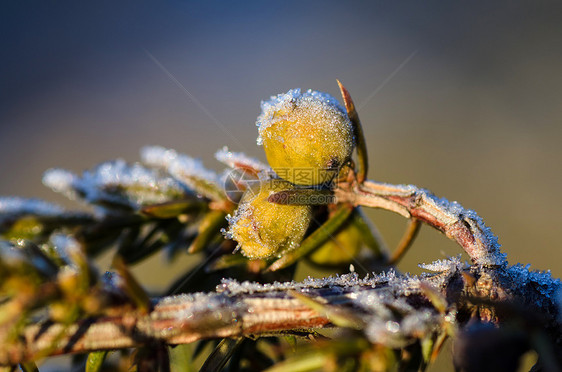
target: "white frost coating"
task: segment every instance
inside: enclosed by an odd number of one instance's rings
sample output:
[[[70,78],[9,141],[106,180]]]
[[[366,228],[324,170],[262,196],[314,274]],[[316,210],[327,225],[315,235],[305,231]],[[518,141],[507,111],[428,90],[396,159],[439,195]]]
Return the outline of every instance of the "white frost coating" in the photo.
[[[424,263],[419,264],[418,266],[423,269],[435,272],[442,272],[444,271],[448,272],[452,272],[460,270],[467,266],[461,262],[461,255],[457,255],[459,256],[452,257],[446,260],[438,260],[428,264]]]
[[[186,191],[180,183],[170,177],[161,177],[156,170],[148,169],[139,164],[128,165],[122,158],[111,162],[102,163],[90,171],[85,171],[81,178],[68,171],[59,169],[52,169],[46,172],[43,179],[44,184],[50,187],[55,191],[60,192],[71,198],[78,196],[91,203],[106,202],[127,205],[133,208],[137,208],[141,205],[166,202],[177,196],[183,195]]]
[[[75,264],[76,257],[81,257],[84,255],[80,244],[74,237],[64,234],[53,234],[49,240],[50,244],[53,246],[59,257],[60,257],[70,264]]]
[[[73,173],[69,171],[62,169],[49,169],[44,173],[43,178],[43,184],[58,193],[60,193],[73,200],[77,198],[77,194],[75,188],[75,183],[79,181],[79,177]]]
[[[393,270],[388,272],[366,277],[362,279],[355,273],[326,278],[308,278],[301,282],[292,282],[264,284],[248,282],[238,282],[234,280],[224,279],[221,285],[217,286],[217,292],[230,296],[257,295],[261,297],[278,298],[280,293],[285,293],[289,290],[293,290],[313,296],[339,297],[344,296],[348,298],[353,306],[363,310],[361,317],[366,325],[364,330],[365,334],[371,342],[380,343],[394,347],[402,347],[410,343],[411,339],[426,335],[438,329],[447,314],[442,314],[429,305],[425,307],[414,306],[404,297],[414,295],[423,296],[420,289],[421,277],[396,274]]]
[[[503,272],[508,282],[518,284],[524,293],[528,287],[533,288],[535,292],[541,294],[535,298],[525,298],[529,301],[541,308],[544,308],[548,306],[552,303],[556,303],[556,296],[562,288],[561,281],[552,277],[550,271],[540,271],[530,270],[530,265],[517,264],[512,266],[507,266]],[[559,307],[556,311],[560,311]]]
[[[172,162],[176,159],[178,155],[176,151],[172,149],[167,149],[163,147],[159,146],[147,146],[142,148],[140,153],[142,162],[148,165],[156,167],[163,168],[167,169]]]
[[[477,247],[472,253],[471,258],[474,262],[480,265],[491,266],[499,266],[507,264],[506,254],[501,252],[497,236],[493,234],[490,228],[486,226],[482,218],[474,211],[469,209],[465,209],[462,205],[455,201],[450,201],[445,198],[439,198],[426,189],[419,188],[414,185],[397,185],[380,183],[381,186],[387,185],[391,189],[401,189],[400,195],[404,197],[412,197],[430,205],[428,209],[430,213],[438,215],[439,219],[447,225],[451,225],[456,223],[462,221],[468,225],[473,233],[476,240]],[[394,190],[392,194],[397,194]]]
[[[419,289],[420,279],[415,276],[397,275],[393,269],[389,271],[379,274],[368,275],[361,279],[356,272],[352,273],[327,277],[328,278],[313,278],[309,277],[300,282],[278,282],[262,284],[253,282],[246,281],[241,283],[232,279],[223,279],[221,284],[216,287],[217,292],[227,292],[234,295],[246,293],[281,291],[285,291],[290,289],[299,290],[317,289],[326,287],[331,288],[345,288],[350,290],[350,294],[354,288],[361,287],[366,287],[375,288],[379,285],[391,282],[401,291],[413,292]]]
[[[290,90],[286,93],[271,96],[269,100],[261,102],[261,113],[258,117],[256,123],[259,133],[257,144],[262,146],[264,132],[268,127],[280,120],[284,120],[285,116],[279,113],[284,113],[291,112],[297,104],[302,107],[306,106],[315,111],[322,112],[322,115],[330,115],[335,114],[334,117],[340,118],[340,115],[347,117],[346,111],[335,98],[328,94],[321,92],[310,90],[302,93],[300,88]]]
[[[370,317],[365,330],[365,334],[370,341],[374,343],[380,343],[390,347],[397,348],[403,347],[407,345],[411,342],[409,338],[419,337],[421,335],[428,335],[432,332],[438,330],[443,317],[442,315],[427,309],[417,309],[411,308],[409,313],[400,319],[380,317]],[[387,305],[392,306],[389,302]]]
[[[0,255],[1,261],[3,265],[8,265],[15,266],[22,263],[26,262],[27,260],[22,250],[15,247],[11,242],[0,240]]]
[[[164,329],[160,328],[154,329],[152,325],[154,321],[171,319],[175,322],[179,322],[190,329],[195,330],[203,328],[208,332],[208,324],[215,324],[219,323],[223,326],[233,326],[240,323],[238,323],[241,314],[247,311],[247,305],[243,302],[220,294],[212,293],[194,293],[192,294],[184,294],[167,297],[160,300],[155,304],[155,309],[150,314],[150,319],[140,319],[136,326],[144,334],[156,337],[168,337],[177,334],[177,328],[172,327]]]
[[[2,216],[11,215],[22,215],[29,214],[43,216],[56,216],[62,214],[64,211],[62,207],[37,199],[29,199],[18,197],[0,197],[0,221]]]
[[[502,265],[507,264],[506,255],[500,251],[500,245],[497,237],[492,232],[490,228],[485,225],[483,219],[474,211],[469,209],[465,209],[462,205],[455,201],[450,201],[445,198],[438,198],[430,192],[426,190],[421,190],[429,203],[434,205],[438,209],[448,212],[452,219],[451,224],[455,220],[461,220],[468,224],[475,235],[475,238],[484,243],[489,249],[484,249],[484,247],[480,247],[483,254],[475,257],[470,257],[477,263],[483,265]]]
[[[215,158],[220,162],[232,168],[243,167],[249,167],[258,171],[268,170],[269,168],[267,165],[254,158],[248,156],[241,152],[233,152],[229,151],[228,147],[224,146],[222,149],[218,150],[215,154]]]
[[[221,178],[216,172],[206,169],[200,160],[191,157],[184,154],[180,154],[173,150],[158,146],[149,146],[141,149],[141,158],[144,163],[150,166],[160,168],[165,170],[173,177],[184,184],[189,188],[212,199],[217,199],[218,190],[222,190],[221,183]]]
[[[150,146],[142,148],[141,152],[141,158],[144,163],[151,166],[167,169],[171,174],[183,180],[181,176],[197,177],[210,182],[218,183],[218,178],[216,173],[204,167],[201,161],[184,154],[178,154],[175,150],[157,146]]]

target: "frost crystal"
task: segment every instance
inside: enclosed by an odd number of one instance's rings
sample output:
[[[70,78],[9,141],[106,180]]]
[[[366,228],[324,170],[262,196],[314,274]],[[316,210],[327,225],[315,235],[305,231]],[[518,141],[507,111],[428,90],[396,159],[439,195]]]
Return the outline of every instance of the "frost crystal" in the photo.
[[[239,314],[243,313],[248,307],[242,302],[218,293],[194,293],[192,294],[184,294],[167,297],[159,301],[150,315],[150,319],[141,319],[137,324],[138,329],[144,334],[159,337],[165,337],[171,335],[177,334],[178,330],[173,327],[155,330],[151,326],[155,320],[171,320],[182,323],[188,329],[195,331],[199,329],[208,333],[210,324],[215,326],[218,324],[225,326],[235,325],[238,321]]]
[[[322,116],[331,115],[337,116],[340,115],[345,115],[346,112],[337,99],[328,94],[308,89],[305,93],[301,93],[301,89],[297,88],[288,91],[287,93],[271,96],[270,100],[261,102],[261,113],[257,119],[256,126],[258,126],[259,134],[257,141],[257,145],[262,145],[264,132],[270,126],[280,120],[283,120],[287,113],[291,112],[297,104],[308,109],[307,115],[310,115],[310,111],[317,112]],[[283,141],[283,137],[277,140]]]
[[[85,171],[81,178],[66,170],[56,169],[49,170],[44,174],[43,183],[54,190],[72,198],[80,197],[91,203],[111,204],[129,207],[135,209],[143,205],[161,203],[172,200],[185,195],[187,191],[181,184],[170,177],[161,177],[156,170],[148,169],[139,164],[130,165],[121,159],[104,163],[89,171]]]
[[[239,282],[229,279],[223,279],[222,284],[217,287],[217,293],[238,298],[244,295],[251,295],[261,298],[286,298],[288,290],[297,291],[314,297],[319,296],[325,299],[330,303],[330,298],[334,298],[337,303],[341,303],[343,297],[347,298],[352,306],[360,310],[353,313],[362,318],[366,325],[364,332],[371,342],[381,343],[393,347],[402,347],[410,343],[411,339],[426,335],[437,330],[447,314],[442,314],[424,300],[410,302],[406,297],[413,296],[424,297],[420,289],[421,278],[404,275],[398,275],[393,270],[386,273],[376,274],[361,279],[354,273],[319,279],[309,278],[301,282],[292,282],[264,284],[249,282]]]
[[[36,199],[29,199],[17,197],[0,197],[0,224],[2,223],[3,219],[15,217],[13,216],[30,215],[45,216],[50,217],[59,215],[63,213],[63,209],[55,204],[48,203],[44,201]]]
[[[216,200],[220,200],[224,199],[224,192],[221,186],[221,178],[213,171],[206,169],[200,160],[183,154],[179,154],[174,150],[158,146],[149,146],[141,149],[141,158],[144,163],[150,166],[163,169],[176,179],[184,184],[189,188],[206,197]]]
[[[73,173],[69,171],[62,169],[49,169],[44,173],[43,178],[43,184],[51,189],[56,192],[60,193],[64,195],[70,199],[76,199],[78,195],[74,187],[74,184],[79,181],[79,177]]]
[[[41,249],[49,251],[49,256],[56,256],[64,261],[69,269],[64,272],[59,270],[59,274],[63,275],[72,274],[73,271],[80,272],[84,270],[85,265],[87,265],[88,260],[81,244],[73,236],[61,233],[56,233],[51,235],[47,245],[45,243]]]
[[[436,272],[448,272],[457,271],[463,269],[465,265],[464,266],[460,259],[461,257],[460,255],[450,258],[446,260],[438,260],[428,264],[423,263],[418,265],[420,268],[431,271]]]
[[[498,238],[492,233],[490,228],[485,225],[481,217],[473,210],[463,208],[462,205],[455,201],[450,201],[444,198],[439,198],[435,196],[430,192],[426,190],[422,190],[427,202],[434,205],[438,209],[447,211],[450,217],[451,223],[458,221],[462,221],[470,226],[478,241],[482,242],[489,249],[480,248],[477,252],[481,253],[477,256],[471,257],[475,262],[481,265],[502,265],[507,263],[505,254],[501,253]],[[414,186],[409,186],[414,188]]]
[[[274,256],[280,256],[284,253],[297,248],[303,238],[311,219],[311,207],[307,205],[285,205],[270,203],[267,198],[277,191],[293,189],[293,185],[283,180],[272,180],[259,185],[257,189],[248,189],[244,195],[233,217],[228,216],[229,229],[224,235],[237,241],[243,254],[250,258],[266,258]]]
[[[474,263],[485,266],[501,266],[507,264],[506,254],[500,252],[500,245],[497,238],[492,232],[490,228],[485,225],[481,217],[474,210],[466,209],[456,201],[450,201],[444,198],[438,198],[429,191],[412,185],[392,185],[388,184],[390,188],[400,189],[404,196],[418,200],[430,214],[437,214],[440,222],[449,227],[453,226],[460,223],[469,228],[475,239],[470,251],[467,251]]]
[[[231,152],[226,146],[219,150],[215,154],[215,158],[222,163],[232,168],[250,168],[255,170],[259,172],[264,171],[270,169],[267,165],[254,158],[249,157],[243,153],[239,152]]]
[[[530,265],[525,265],[518,264],[505,267],[500,273],[505,281],[509,283],[515,288],[515,292],[526,293],[525,301],[540,308],[545,308],[553,304],[557,304],[556,298],[562,287],[560,280],[552,278],[550,271],[538,271],[530,270]],[[560,314],[561,309],[558,305],[556,309],[552,309],[552,313],[556,314]],[[528,290],[532,287],[532,291]]]

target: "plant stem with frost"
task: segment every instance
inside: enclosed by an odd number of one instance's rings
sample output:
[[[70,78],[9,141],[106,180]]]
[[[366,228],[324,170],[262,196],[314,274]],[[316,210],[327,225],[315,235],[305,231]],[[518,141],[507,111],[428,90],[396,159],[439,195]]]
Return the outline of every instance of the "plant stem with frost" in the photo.
[[[480,298],[487,301],[511,302],[544,315],[546,329],[559,329],[559,301],[560,281],[543,272],[534,272],[520,265],[508,266],[495,237],[475,212],[463,208],[457,203],[437,198],[427,191],[413,186],[398,186],[368,181],[360,185],[340,184],[336,191],[339,202],[385,209],[429,224],[457,242],[468,254],[475,265],[467,267],[455,259],[422,266],[439,274],[416,276],[396,275],[393,271],[369,278],[359,279],[353,274],[327,279],[310,279],[300,283],[255,284],[227,281],[214,292],[182,295],[155,300],[153,309],[146,315],[126,307],[113,309],[112,316],[84,319],[68,326],[49,322],[26,327],[17,341],[6,341],[10,329],[0,329],[0,364],[16,364],[44,356],[132,347],[155,342],[166,344],[188,343],[203,339],[263,335],[324,327],[332,324],[329,308],[344,309],[364,323],[363,331],[370,341],[391,345],[406,343],[422,331],[430,332],[444,322],[454,322],[454,314],[465,305],[469,298]],[[446,313],[437,310],[424,292],[422,282],[428,284],[447,300],[448,308]],[[293,290],[324,303],[327,311],[316,311],[290,294]],[[399,332],[385,333],[387,322],[397,322]],[[400,303],[401,319],[395,319],[393,313]],[[392,306],[393,312],[382,311]]]

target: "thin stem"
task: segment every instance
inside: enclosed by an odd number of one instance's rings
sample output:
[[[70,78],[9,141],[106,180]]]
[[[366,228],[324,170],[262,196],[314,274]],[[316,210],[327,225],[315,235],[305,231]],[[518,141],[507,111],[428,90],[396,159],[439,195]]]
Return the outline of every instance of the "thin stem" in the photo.
[[[85,319],[69,325],[54,323],[33,324],[24,329],[18,341],[10,342],[0,341],[0,365],[16,364],[42,356],[55,355],[86,352],[99,350],[137,347],[157,341],[171,345],[189,343],[208,338],[236,338],[245,336],[268,335],[281,331],[322,328],[332,323],[325,312],[318,312],[292,296],[291,291],[305,293],[312,298],[321,298],[326,305],[351,306],[362,291],[384,291],[397,283],[401,283],[397,290],[405,296],[423,296],[413,278],[405,278],[411,281],[409,285],[400,277],[390,279],[386,276],[361,279],[352,274],[338,278],[310,280],[306,283],[284,283],[277,286],[231,282],[225,282],[217,293],[169,296],[158,300],[149,314],[133,311],[127,306],[111,308],[111,316],[102,316]],[[0,340],[4,340],[6,329],[0,329]],[[423,306],[427,301],[415,301]],[[436,276],[433,281],[440,282]]]
[[[396,265],[404,255],[411,246],[417,235],[421,227],[420,221],[416,219],[410,219],[407,228],[398,245],[394,252],[389,260],[389,265]]]
[[[503,311],[509,316],[519,309],[540,315],[541,328],[548,324],[554,330],[558,326],[560,280],[551,277],[549,273],[534,272],[530,275],[521,275],[521,266],[492,268],[476,265],[462,270],[460,261],[453,260],[438,274],[421,278],[407,275],[381,274],[362,279],[353,274],[324,279],[310,279],[300,283],[293,282],[272,284],[242,283],[227,280],[217,288],[217,292],[179,295],[158,299],[148,314],[131,310],[130,306],[116,306],[106,310],[110,315],[86,318],[69,325],[48,322],[30,325],[22,331],[19,338],[13,341],[7,341],[9,329],[0,327],[0,365],[14,365],[45,356],[152,345],[156,342],[171,345],[188,343],[211,338],[233,338],[271,335],[290,331],[324,327],[333,324],[327,313],[350,312],[364,323],[385,322],[384,314],[393,312],[381,311],[381,305],[393,308],[395,300],[410,304],[413,315],[420,311],[426,316],[429,311],[435,324],[427,329],[442,327],[447,315],[427,300],[427,288],[456,303],[448,303],[446,308],[459,309],[466,301],[488,307],[501,306],[511,311]],[[315,310],[301,300],[294,298],[291,293],[301,293],[330,309],[329,312]],[[463,275],[468,271],[477,279],[476,283],[463,281]],[[478,297],[456,296],[445,297],[454,293]],[[418,337],[413,334],[401,337]]]
[[[383,238],[378,230],[375,225],[371,223],[371,222],[360,207],[356,207],[353,216],[353,222],[358,229],[361,233],[364,242],[369,249],[373,251],[375,258],[386,261],[386,258],[388,250]]]
[[[505,255],[500,252],[500,246],[495,236],[474,211],[466,209],[456,202],[451,202],[442,198],[438,198],[427,190],[411,185],[394,185],[371,181],[366,181],[361,185],[344,183],[339,183],[335,193],[338,203],[349,203],[356,206],[362,206],[383,209],[397,213],[407,218],[414,218],[440,231],[450,238],[456,241],[476,264],[491,266],[498,266],[506,263]]]

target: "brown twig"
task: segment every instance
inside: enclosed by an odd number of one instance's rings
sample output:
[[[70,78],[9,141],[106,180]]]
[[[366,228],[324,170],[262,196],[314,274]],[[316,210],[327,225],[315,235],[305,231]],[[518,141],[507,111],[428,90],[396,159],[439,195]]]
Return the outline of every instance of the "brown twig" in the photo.
[[[302,283],[258,284],[228,282],[215,293],[183,295],[158,299],[147,315],[124,306],[120,313],[119,307],[105,313],[116,315],[86,319],[70,325],[61,337],[65,324],[45,323],[26,327],[16,342],[8,341],[9,329],[0,329],[0,365],[21,363],[48,354],[53,355],[132,347],[156,342],[168,344],[190,343],[201,339],[263,335],[306,328],[320,328],[331,324],[328,314],[312,309],[290,295],[291,291],[299,291],[311,298],[318,298],[328,306],[343,306],[364,317],[367,338],[369,325],[387,319],[380,319],[380,306],[387,306],[382,301],[407,301],[413,305],[412,312],[425,311],[423,318],[442,324],[444,314],[433,308],[420,289],[421,278],[399,275],[392,273],[361,280],[351,275],[328,279],[308,280]],[[445,297],[452,309],[459,309],[466,300],[465,294],[497,301],[508,301],[542,315],[547,326],[559,333],[559,301],[560,281],[543,272],[534,272],[520,265],[508,266],[495,237],[474,212],[463,208],[457,203],[437,198],[427,191],[413,186],[398,186],[368,181],[361,185],[340,184],[336,192],[339,201],[365,206],[386,209],[428,224],[458,242],[469,255],[475,265],[465,269],[458,259],[425,265],[425,269],[442,272],[437,275],[423,277],[423,282],[432,286]],[[377,297],[382,291],[387,291],[385,296]],[[372,297],[380,299],[372,304]],[[464,280],[467,276],[475,280]],[[486,320],[494,319],[492,314]],[[383,342],[377,339],[372,342]]]
[[[57,323],[47,323],[27,326],[18,343],[5,345],[0,350],[0,365],[15,364],[34,359],[38,356],[55,355],[86,352],[98,350],[127,348],[157,342],[168,344],[181,344],[194,342],[202,339],[264,335],[282,331],[324,327],[330,324],[329,316],[314,310],[291,295],[292,290],[305,293],[310,297],[321,298],[327,304],[336,303],[340,306],[353,305],[358,294],[367,291],[378,292],[391,289],[391,285],[401,282],[403,292],[407,290],[407,296],[420,296],[417,280],[392,275],[376,277],[369,279],[358,279],[356,275],[349,274],[335,279],[320,279],[306,283],[283,283],[279,285],[241,284],[233,281],[225,282],[218,293],[183,295],[163,298],[157,301],[149,315],[123,308],[121,315],[86,319],[69,326]],[[439,286],[443,279],[437,275],[432,281]],[[0,329],[0,340],[3,333]]]
[[[367,181],[361,184],[354,184],[340,183],[336,193],[338,202],[348,202],[354,205],[385,209],[399,214],[407,218],[414,218],[435,228],[457,242],[464,250],[475,264],[490,266],[498,266],[506,263],[505,255],[500,252],[497,238],[474,211],[465,209],[460,204],[436,197],[428,191],[412,185],[394,185],[371,181]]]
[[[353,273],[334,278],[309,280],[299,283],[258,284],[245,282],[226,281],[212,293],[186,294],[158,299],[149,315],[132,311],[127,307],[112,309],[113,316],[84,319],[69,326],[57,323],[47,323],[27,326],[16,343],[5,341],[7,329],[0,329],[0,365],[11,365],[31,360],[41,356],[88,352],[97,350],[126,348],[157,343],[170,344],[182,344],[210,338],[218,338],[269,335],[285,331],[319,328],[331,325],[330,314],[339,308],[349,310],[366,325],[364,332],[372,342],[385,343],[384,334],[369,335],[369,327],[374,323],[385,324],[390,320],[385,318],[383,308],[395,309],[396,303],[400,303],[401,312],[410,311],[406,318],[419,314],[419,321],[427,322],[427,329],[437,329],[449,317],[443,308],[435,308],[427,297],[427,287],[447,300],[446,307],[456,313],[470,297],[491,307],[498,303],[536,313],[548,328],[559,330],[557,293],[561,289],[559,280],[551,278],[549,273],[532,272],[521,266],[489,268],[479,266],[463,267],[459,259],[424,266],[429,269],[439,268],[441,273],[421,278],[391,273],[360,279]],[[303,293],[328,307],[325,312],[310,307],[290,293]],[[417,337],[402,329],[398,332],[404,341]],[[465,281],[463,273],[471,272],[474,281]],[[410,310],[404,310],[404,303],[412,304]],[[482,316],[487,317],[490,312],[481,311]],[[391,338],[398,334],[392,331]]]

